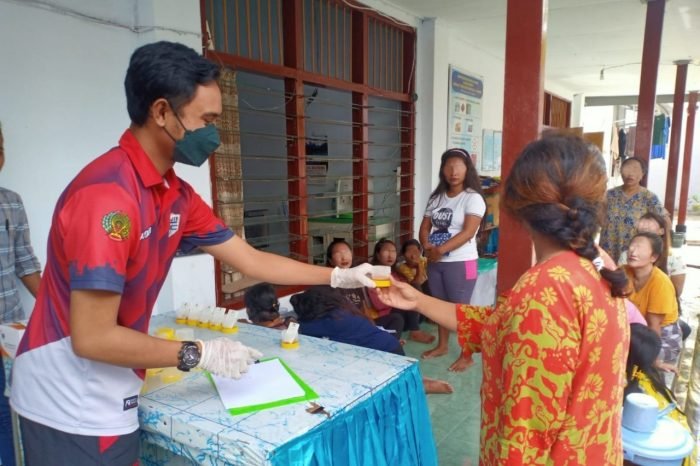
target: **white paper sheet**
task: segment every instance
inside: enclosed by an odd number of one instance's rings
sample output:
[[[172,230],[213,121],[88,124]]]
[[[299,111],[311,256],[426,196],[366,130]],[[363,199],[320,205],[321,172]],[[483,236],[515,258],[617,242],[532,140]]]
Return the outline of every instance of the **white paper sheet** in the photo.
[[[211,375],[223,404],[226,409],[239,408],[255,405],[270,403],[304,395],[304,391],[277,358],[251,365],[248,372],[244,374],[238,380]]]

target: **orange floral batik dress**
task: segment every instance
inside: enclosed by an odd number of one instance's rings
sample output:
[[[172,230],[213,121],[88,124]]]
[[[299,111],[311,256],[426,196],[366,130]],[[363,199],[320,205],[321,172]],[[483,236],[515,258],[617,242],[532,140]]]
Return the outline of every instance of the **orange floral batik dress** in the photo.
[[[457,305],[458,333],[460,346],[473,352],[482,352],[483,364],[480,465],[622,465],[621,413],[629,339],[629,328],[623,300],[611,297],[609,288],[590,261],[570,252],[563,252],[535,266],[523,275],[512,289],[500,299],[495,308],[464,305]]]

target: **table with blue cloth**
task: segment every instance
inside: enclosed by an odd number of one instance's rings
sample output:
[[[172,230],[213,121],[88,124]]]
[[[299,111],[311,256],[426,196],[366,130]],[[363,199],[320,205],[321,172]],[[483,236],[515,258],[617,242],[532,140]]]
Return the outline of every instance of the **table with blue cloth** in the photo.
[[[307,412],[309,401],[251,413],[233,416],[225,410],[213,385],[203,372],[193,371],[177,382],[166,384],[148,379],[139,403],[139,414],[142,431],[142,465],[161,466],[172,464],[237,465],[350,465],[397,466],[437,465],[437,457],[422,380],[417,361],[411,358],[311,337],[300,335],[300,348],[293,350],[281,349],[281,331],[241,323],[239,332],[229,336],[263,352],[266,357],[279,357],[320,395],[314,401],[325,408],[331,417]],[[154,316],[151,323],[152,332],[161,327],[184,327],[175,324],[174,315]],[[205,340],[223,336],[221,332],[196,328],[194,337]]]

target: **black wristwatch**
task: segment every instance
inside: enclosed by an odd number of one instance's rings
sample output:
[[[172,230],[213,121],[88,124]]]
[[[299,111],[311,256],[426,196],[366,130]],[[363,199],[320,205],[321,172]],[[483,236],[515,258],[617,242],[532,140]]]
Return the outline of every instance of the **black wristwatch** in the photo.
[[[178,358],[179,362],[176,369],[186,372],[195,367],[196,367],[199,362],[201,357],[201,353],[197,344],[191,341],[184,341],[178,354]]]

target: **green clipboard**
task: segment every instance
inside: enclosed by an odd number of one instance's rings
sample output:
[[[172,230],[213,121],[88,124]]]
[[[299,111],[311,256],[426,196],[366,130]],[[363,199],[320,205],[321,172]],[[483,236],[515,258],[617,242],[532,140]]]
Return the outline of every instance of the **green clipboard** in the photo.
[[[319,397],[317,393],[292,370],[289,367],[281,358],[267,358],[259,360],[261,362],[268,361],[277,359],[292,378],[299,386],[303,390],[304,394],[300,396],[282,399],[266,403],[245,406],[228,409],[228,412],[232,415],[238,415],[250,413],[286,405],[315,399]],[[209,372],[205,373],[216,390],[217,387]]]

